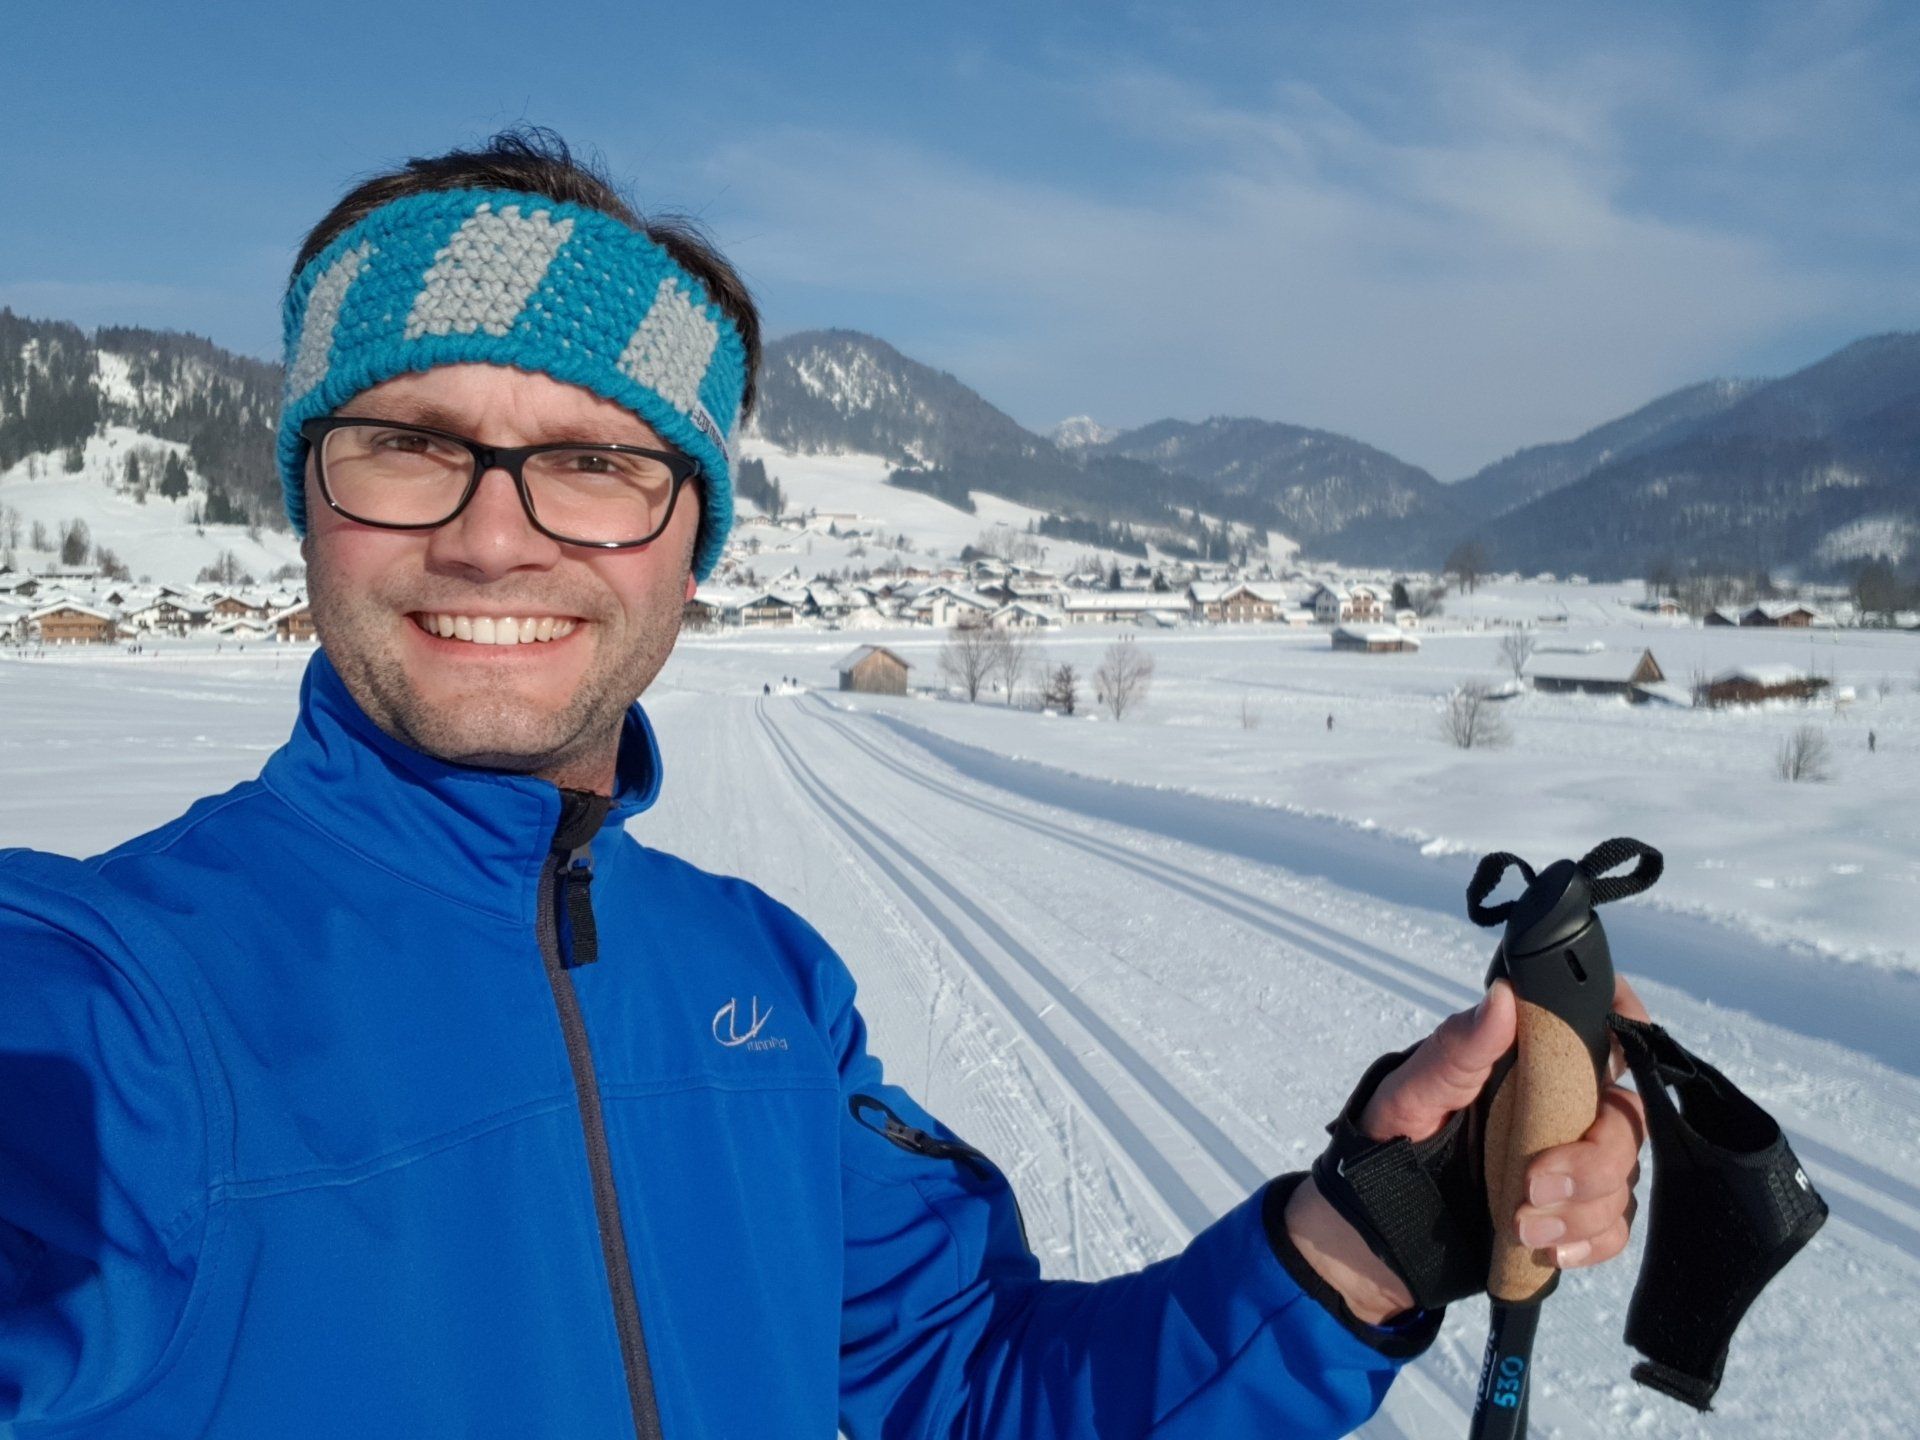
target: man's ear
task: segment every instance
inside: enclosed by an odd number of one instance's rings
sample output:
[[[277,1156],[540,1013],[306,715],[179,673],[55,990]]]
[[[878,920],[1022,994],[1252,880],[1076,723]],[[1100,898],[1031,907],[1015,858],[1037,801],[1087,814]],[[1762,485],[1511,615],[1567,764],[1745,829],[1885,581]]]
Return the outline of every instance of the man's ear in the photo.
[[[686,578],[683,601],[689,602],[693,599],[696,592],[697,582],[690,569]]]

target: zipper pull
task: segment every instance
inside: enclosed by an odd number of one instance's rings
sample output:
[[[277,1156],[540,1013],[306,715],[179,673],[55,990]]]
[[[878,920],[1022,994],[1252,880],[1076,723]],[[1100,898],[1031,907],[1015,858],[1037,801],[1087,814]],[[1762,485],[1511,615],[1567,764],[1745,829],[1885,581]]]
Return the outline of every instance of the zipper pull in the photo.
[[[572,850],[565,866],[558,871],[564,937],[567,942],[563,948],[568,968],[576,968],[597,962],[598,956],[597,928],[590,900],[590,885],[593,877],[590,841]]]

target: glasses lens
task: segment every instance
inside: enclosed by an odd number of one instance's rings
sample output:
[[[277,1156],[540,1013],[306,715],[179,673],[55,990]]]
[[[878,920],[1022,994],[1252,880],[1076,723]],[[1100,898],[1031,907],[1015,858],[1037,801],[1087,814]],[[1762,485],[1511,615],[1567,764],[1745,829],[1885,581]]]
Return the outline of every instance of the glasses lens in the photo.
[[[544,528],[559,536],[585,542],[631,542],[652,537],[664,524],[675,495],[674,471],[666,461],[649,456],[587,446],[539,452],[527,459],[522,470],[535,514]]]
[[[373,524],[432,525],[451,516],[472,475],[473,461],[466,449],[444,438],[403,427],[353,425],[328,431],[322,442],[321,467],[334,503],[351,516]]]

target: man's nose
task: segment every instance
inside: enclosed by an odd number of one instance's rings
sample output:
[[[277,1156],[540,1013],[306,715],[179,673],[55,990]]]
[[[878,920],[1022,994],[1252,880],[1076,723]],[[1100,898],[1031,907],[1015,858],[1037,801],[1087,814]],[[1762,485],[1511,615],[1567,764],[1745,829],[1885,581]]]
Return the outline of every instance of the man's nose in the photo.
[[[521,568],[547,569],[560,558],[562,546],[533,527],[513,477],[501,466],[492,466],[479,476],[474,494],[456,517],[430,533],[429,557],[435,565],[460,570],[476,578],[493,578]]]

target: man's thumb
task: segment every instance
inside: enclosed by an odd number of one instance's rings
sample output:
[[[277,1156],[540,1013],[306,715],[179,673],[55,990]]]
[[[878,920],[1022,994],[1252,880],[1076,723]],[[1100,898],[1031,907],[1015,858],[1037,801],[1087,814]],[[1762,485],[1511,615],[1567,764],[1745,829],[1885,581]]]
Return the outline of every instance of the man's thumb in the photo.
[[[1452,1112],[1470,1105],[1478,1096],[1495,1064],[1514,1045],[1517,1010],[1509,982],[1497,979],[1476,1008],[1449,1016],[1419,1047],[1409,1059],[1385,1078],[1361,1115],[1361,1129],[1378,1140],[1403,1135],[1417,1142],[1438,1131]]]

